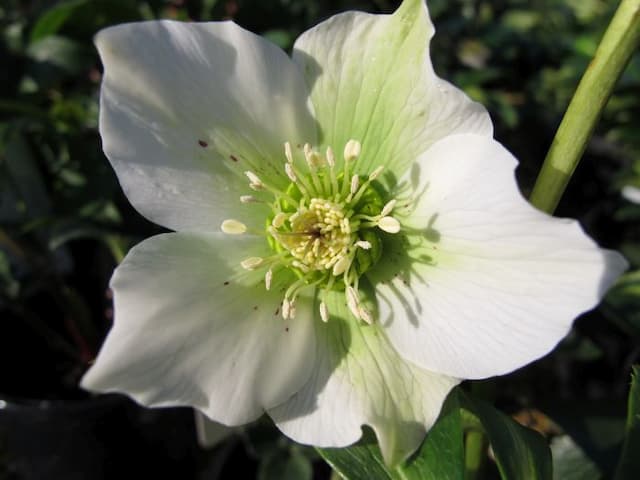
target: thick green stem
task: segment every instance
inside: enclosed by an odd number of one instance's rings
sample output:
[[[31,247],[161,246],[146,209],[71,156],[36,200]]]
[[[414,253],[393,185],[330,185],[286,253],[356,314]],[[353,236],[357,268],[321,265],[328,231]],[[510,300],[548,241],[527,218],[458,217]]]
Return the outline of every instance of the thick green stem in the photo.
[[[480,430],[473,429],[466,432],[465,445],[465,480],[476,480],[479,476],[485,454],[486,440],[484,433]]]
[[[640,41],[640,0],[622,0],[598,47],[594,57],[585,72],[571,101],[550,148],[534,187],[530,200],[534,206],[549,213],[554,211],[588,143],[597,121],[616,83]]]

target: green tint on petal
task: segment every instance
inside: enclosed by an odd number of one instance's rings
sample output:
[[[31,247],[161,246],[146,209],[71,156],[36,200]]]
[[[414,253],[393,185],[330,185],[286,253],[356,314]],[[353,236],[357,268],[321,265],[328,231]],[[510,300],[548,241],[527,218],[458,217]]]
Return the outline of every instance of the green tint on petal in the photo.
[[[358,162],[358,168],[361,173],[369,172],[380,165],[387,166],[396,177],[402,175],[411,163],[436,140],[455,132],[472,132],[483,135],[492,135],[492,126],[488,115],[482,106],[473,102],[460,91],[435,75],[429,56],[429,42],[435,31],[424,2],[419,0],[407,0],[394,15],[373,15],[356,12],[350,12],[335,16],[303,34],[295,43],[293,58],[302,68],[311,92],[311,98],[319,127],[319,142],[340,151],[349,139],[358,139],[362,144],[362,155]]]
[[[356,442],[361,436],[361,425],[370,425],[377,434],[385,464],[395,466],[404,460],[418,448],[427,430],[434,424],[446,395],[458,382],[456,378],[435,374],[416,367],[403,360],[393,348],[382,330],[376,326],[367,326],[353,319],[345,304],[343,292],[332,292],[326,297],[330,315],[328,323],[316,322],[317,347],[315,372],[305,386],[288,401],[269,412],[280,429],[289,437],[299,442],[324,447],[342,447]]]

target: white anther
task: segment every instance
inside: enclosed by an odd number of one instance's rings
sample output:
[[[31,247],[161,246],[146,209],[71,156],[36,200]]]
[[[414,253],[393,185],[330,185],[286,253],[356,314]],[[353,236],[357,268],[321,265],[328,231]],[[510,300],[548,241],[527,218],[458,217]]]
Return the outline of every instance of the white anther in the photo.
[[[388,233],[398,233],[400,230],[400,224],[398,220],[390,216],[386,216],[379,219],[377,225],[380,229]]]
[[[369,181],[372,181],[376,179],[380,174],[382,172],[384,168],[383,166],[378,166],[369,176]]]
[[[288,177],[291,181],[295,183],[297,180],[297,178],[292,165],[291,163],[285,163],[285,171]]]
[[[359,184],[359,176],[354,174],[351,180],[350,191],[351,196],[355,195],[358,190]]]
[[[320,316],[323,322],[327,323],[329,319],[329,314],[328,309],[326,303],[322,301],[319,306]]]
[[[313,152],[310,144],[309,143],[305,143],[303,147],[303,150],[305,158],[309,166],[312,166],[312,158]]]
[[[290,303],[289,317],[290,319],[294,319],[296,314],[296,310],[295,303],[296,302],[292,301]]]
[[[331,147],[327,147],[326,154],[326,160],[329,166],[332,168],[335,166],[335,158],[334,153]]]
[[[253,270],[258,267],[263,263],[264,259],[260,257],[250,257],[240,262],[241,266],[246,269],[249,270]]]
[[[356,242],[355,243],[354,245],[361,248],[365,250],[368,250],[372,248],[371,242],[367,241],[360,240]]]
[[[250,171],[245,171],[244,173],[247,177],[249,180],[251,184],[258,185],[262,186],[263,184],[259,177],[257,175]]]
[[[357,293],[355,289],[351,286],[347,286],[346,291],[347,306],[356,318],[360,318],[360,314],[359,301]]]
[[[397,200],[396,199],[392,199],[384,205],[383,209],[381,211],[380,216],[383,217],[388,216],[390,212],[391,213],[395,206],[397,202]]]
[[[239,235],[245,233],[247,229],[246,225],[236,220],[232,219],[227,219],[222,222],[221,227],[222,232],[226,234],[235,235]]]
[[[370,313],[367,309],[366,309],[362,307],[358,308],[359,318],[369,325],[373,325],[373,319]]]
[[[284,143],[285,155],[286,158],[288,163],[293,163],[293,159],[292,150],[290,142],[289,143],[288,141]]]
[[[349,266],[351,262],[349,257],[347,256],[343,256],[335,263],[332,270],[332,275],[337,276],[345,272],[345,271]]]
[[[361,151],[361,143],[356,140],[350,139],[345,146],[343,155],[346,162],[351,161],[358,157]]]
[[[279,228],[283,226],[287,218],[286,214],[282,212],[279,212],[279,213],[275,215],[272,221],[272,226],[276,228]]]
[[[253,196],[251,195],[241,195],[240,198],[241,203],[247,204],[250,203],[256,203],[260,201]]]
[[[266,290],[270,290],[272,280],[273,272],[271,268],[266,272],[265,277],[265,284]]]
[[[282,315],[284,319],[288,319],[289,317],[290,312],[291,304],[287,298],[286,297],[283,301],[282,306]]]

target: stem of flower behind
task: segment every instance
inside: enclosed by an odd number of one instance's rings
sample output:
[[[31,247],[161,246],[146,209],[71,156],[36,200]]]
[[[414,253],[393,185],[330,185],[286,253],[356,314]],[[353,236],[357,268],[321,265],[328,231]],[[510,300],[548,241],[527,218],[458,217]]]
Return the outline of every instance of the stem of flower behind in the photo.
[[[622,0],[578,86],[558,130],[539,174],[530,199],[531,203],[538,208],[549,213],[554,211],[574,171],[582,156],[599,117],[616,83],[640,41],[640,0]]]

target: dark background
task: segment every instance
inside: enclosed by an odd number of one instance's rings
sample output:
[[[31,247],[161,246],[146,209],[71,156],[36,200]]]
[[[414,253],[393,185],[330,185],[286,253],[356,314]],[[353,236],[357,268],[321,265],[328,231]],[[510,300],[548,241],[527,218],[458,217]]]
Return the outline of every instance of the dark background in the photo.
[[[125,198],[101,149],[97,128],[97,101],[102,69],[91,39],[100,28],[121,22],[160,18],[211,20],[230,19],[289,50],[299,33],[333,14],[350,9],[389,13],[400,3],[392,1],[232,0],[173,1],[75,0],[62,2],[1,0],[0,15],[0,478],[123,478],[124,473],[159,478],[231,478],[292,479],[329,478],[329,470],[310,448],[293,445],[279,434],[266,419],[233,435],[212,451],[196,446],[192,412],[186,409],[145,410],[118,396],[92,399],[76,385],[96,353],[113,319],[108,284],[112,270],[131,246],[162,229],[139,217]],[[578,218],[588,233],[603,246],[623,251],[632,267],[599,308],[580,317],[571,333],[551,355],[511,375],[465,386],[549,437],[558,479],[584,468],[577,478],[606,478],[612,471],[622,437],[631,366],[640,357],[640,207],[620,195],[624,185],[640,186],[640,60],[636,54],[616,89],[556,214]],[[490,109],[496,137],[522,161],[517,175],[524,195],[529,192],[566,106],[618,2],[602,0],[432,0],[428,3],[437,31],[431,50],[436,71]],[[497,475],[490,462],[484,473],[487,479]]]

